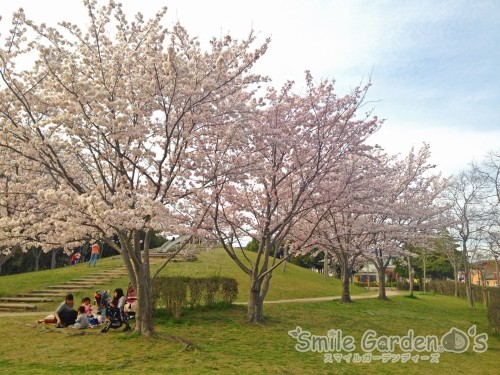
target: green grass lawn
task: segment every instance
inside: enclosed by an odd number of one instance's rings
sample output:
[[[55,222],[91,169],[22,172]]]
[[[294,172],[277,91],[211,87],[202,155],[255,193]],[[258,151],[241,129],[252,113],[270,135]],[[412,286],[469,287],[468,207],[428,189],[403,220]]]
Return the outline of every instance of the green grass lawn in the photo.
[[[123,263],[120,256],[99,259],[96,267],[87,267],[87,263],[55,269],[0,277],[0,296],[12,296],[19,293],[26,293],[36,289],[42,289],[75,278],[92,274],[107,269],[120,267]],[[280,266],[273,274],[267,300],[332,296],[339,296],[341,292],[341,285],[338,279],[331,278],[325,281],[321,275],[291,264],[287,264],[287,271],[283,273]],[[168,276],[179,275],[196,275],[200,277],[218,275],[232,277],[238,281],[239,289],[237,301],[244,301],[248,300],[249,284],[249,278],[229,257],[221,248],[205,251],[197,254],[197,260],[193,262],[172,262],[159,274]],[[114,289],[120,287],[126,290],[129,282],[129,277],[123,277],[98,287],[102,289]],[[75,293],[75,300],[79,301],[86,296],[93,298],[95,288]],[[37,303],[37,308],[42,311],[48,311],[54,308],[60,301],[56,303]],[[368,293],[365,289],[353,285],[351,289],[353,295]],[[156,263],[151,267],[153,272],[158,268],[161,263]],[[252,258],[256,255],[251,253],[248,257]]]
[[[33,323],[36,317],[0,317],[0,333],[5,338],[0,346],[0,373],[13,374],[67,374],[71,373],[148,374],[168,373],[177,374],[380,374],[497,374],[500,366],[500,337],[491,335],[484,307],[480,305],[476,310],[469,310],[465,300],[443,296],[418,294],[416,299],[396,297],[387,302],[371,299],[358,300],[351,304],[332,302],[275,304],[265,305],[265,323],[251,324],[244,321],[245,306],[237,306],[186,310],[180,322],[175,322],[169,314],[160,309],[155,316],[155,327],[160,336],[146,339],[134,334],[113,330],[104,335],[88,329],[84,335],[68,334],[69,330],[48,329]],[[464,353],[440,353],[439,363],[430,363],[424,360],[404,363],[383,363],[376,361],[369,363],[324,363],[324,353],[310,351],[302,353],[294,349],[297,342],[287,333],[299,326],[315,335],[326,335],[330,329],[342,330],[343,336],[350,335],[355,339],[357,353],[364,354],[360,347],[361,337],[366,330],[375,330],[378,335],[406,335],[410,329],[417,335],[434,335],[440,338],[454,327],[466,332],[473,324],[479,333],[489,333],[488,350],[484,353],[473,352],[471,347]],[[270,294],[272,298],[314,297],[338,293],[338,280],[324,281],[321,276],[308,271],[289,267],[284,275],[278,270],[273,278]],[[198,255],[198,262],[171,264],[165,274],[186,274],[205,275],[221,274],[230,276],[231,271],[240,282],[241,293],[245,293],[245,275],[225,261],[222,252],[212,251]],[[185,351],[183,345],[166,338],[165,335],[173,335],[192,342],[197,349]],[[109,260],[111,266],[119,265],[116,260]],[[36,274],[25,274],[26,279]]]
[[[270,288],[266,300],[273,300],[314,297],[337,296],[341,295],[341,284],[338,279],[332,278],[325,280],[322,275],[288,263],[286,268],[286,272],[282,272],[282,266],[278,267],[273,273],[270,283]],[[247,301],[249,293],[249,278],[229,257],[223,249],[218,248],[208,251],[201,252],[197,254],[198,260],[194,262],[176,263],[170,264],[162,271],[161,275],[174,276],[188,276],[195,275],[200,277],[218,275],[235,278],[238,282],[239,290],[237,301]],[[350,290],[353,295],[367,293],[367,290],[353,285]],[[253,260],[255,257],[255,253],[249,253],[248,257]]]

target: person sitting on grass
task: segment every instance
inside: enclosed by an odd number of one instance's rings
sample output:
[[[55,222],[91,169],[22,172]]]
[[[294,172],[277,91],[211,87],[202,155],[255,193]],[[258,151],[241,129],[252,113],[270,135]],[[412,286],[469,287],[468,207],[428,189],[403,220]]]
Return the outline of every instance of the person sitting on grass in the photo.
[[[124,294],[123,289],[119,288],[118,288],[114,290],[114,292],[112,301],[109,305],[113,308],[118,308],[119,310],[120,317],[121,321],[125,323],[126,327],[125,326],[124,331],[129,331],[130,327],[128,322],[125,316],[124,308],[127,300],[125,295]]]
[[[73,324],[73,328],[78,329],[85,329],[89,327],[89,322],[87,314],[85,314],[85,308],[83,305],[78,308],[78,316],[74,325]]]
[[[123,312],[125,304],[126,304],[126,298],[124,295],[123,289],[122,288],[119,288],[115,289],[112,301],[110,304],[112,308],[113,307],[118,308]]]
[[[90,297],[84,297],[82,300],[81,306],[83,306],[85,310],[85,314],[89,317],[93,315],[92,313],[92,309]]]
[[[74,324],[77,317],[77,311],[73,309],[74,305],[74,301],[73,294],[67,294],[65,301],[60,304],[54,313],[56,321],[56,327],[59,328],[66,327]]]

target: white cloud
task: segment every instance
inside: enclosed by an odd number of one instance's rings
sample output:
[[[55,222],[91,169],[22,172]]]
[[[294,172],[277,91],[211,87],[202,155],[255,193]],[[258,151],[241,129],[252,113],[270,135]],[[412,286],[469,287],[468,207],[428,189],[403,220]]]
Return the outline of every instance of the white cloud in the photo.
[[[389,123],[387,123],[382,126],[381,130],[370,139],[370,144],[378,144],[391,154],[399,154],[403,155],[407,154],[412,147],[419,148],[425,143],[429,144],[431,148],[431,162],[436,164],[436,170],[441,171],[445,175],[450,175],[467,168],[468,164],[473,161],[481,161],[488,151],[500,149],[500,145],[498,141],[500,138],[500,130],[485,132],[480,132],[469,130],[458,130],[453,127],[431,127],[416,123],[406,123],[401,126]]]
[[[341,94],[368,77],[373,68],[373,85],[368,99],[379,101],[375,106],[375,114],[388,119],[376,139],[390,151],[407,152],[412,144],[430,143],[434,161],[446,174],[466,167],[468,162],[482,157],[488,150],[500,148],[500,114],[500,52],[500,3],[492,1],[473,2],[461,0],[434,1],[430,0],[412,1],[311,0],[306,2],[299,0],[256,0],[249,2],[222,0],[203,1],[193,0],[151,0],[139,2],[135,0],[122,0],[125,9],[131,13],[140,11],[149,17],[166,4],[169,9],[166,19],[169,24],[179,20],[193,36],[198,35],[202,42],[229,32],[234,36],[244,38],[253,27],[262,39],[271,36],[272,40],[269,50],[256,67],[259,72],[270,76],[278,86],[288,79],[295,80],[300,88],[303,84],[303,74],[306,69],[312,71],[314,77],[335,78]],[[84,9],[80,0],[52,0],[46,3],[35,0],[17,0],[3,3],[0,12],[4,17],[0,30],[5,30],[5,21],[14,9],[23,6],[29,16],[48,23],[63,19],[75,21],[82,20]]]

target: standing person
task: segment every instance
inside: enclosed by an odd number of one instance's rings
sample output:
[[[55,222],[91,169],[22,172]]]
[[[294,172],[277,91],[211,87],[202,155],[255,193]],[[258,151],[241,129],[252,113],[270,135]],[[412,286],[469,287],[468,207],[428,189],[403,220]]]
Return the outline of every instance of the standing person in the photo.
[[[70,262],[72,266],[76,264],[76,254],[73,254],[71,258]]]
[[[284,248],[282,245],[279,249],[278,256],[279,259],[283,259],[284,255]]]
[[[73,294],[68,294],[65,299],[65,301],[60,304],[54,313],[56,322],[56,327],[61,328],[69,326],[74,324],[77,317],[77,311],[73,309],[74,301]]]
[[[76,263],[77,265],[80,261],[81,255],[79,251],[77,251],[75,255],[76,259],[75,265]]]
[[[91,247],[91,257],[88,263],[88,267],[90,267],[92,260],[94,261],[94,268],[96,265],[96,263],[99,256],[99,252],[100,250],[99,245],[96,241]]]

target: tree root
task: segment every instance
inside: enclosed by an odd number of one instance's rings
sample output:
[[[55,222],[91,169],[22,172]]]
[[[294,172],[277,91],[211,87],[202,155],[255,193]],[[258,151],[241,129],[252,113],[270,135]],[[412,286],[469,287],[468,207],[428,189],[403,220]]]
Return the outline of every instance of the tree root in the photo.
[[[181,352],[183,352],[197,349],[194,344],[186,340],[179,337],[167,334],[162,334],[154,333],[154,336],[163,339],[172,341],[183,344],[185,346],[184,347]]]

